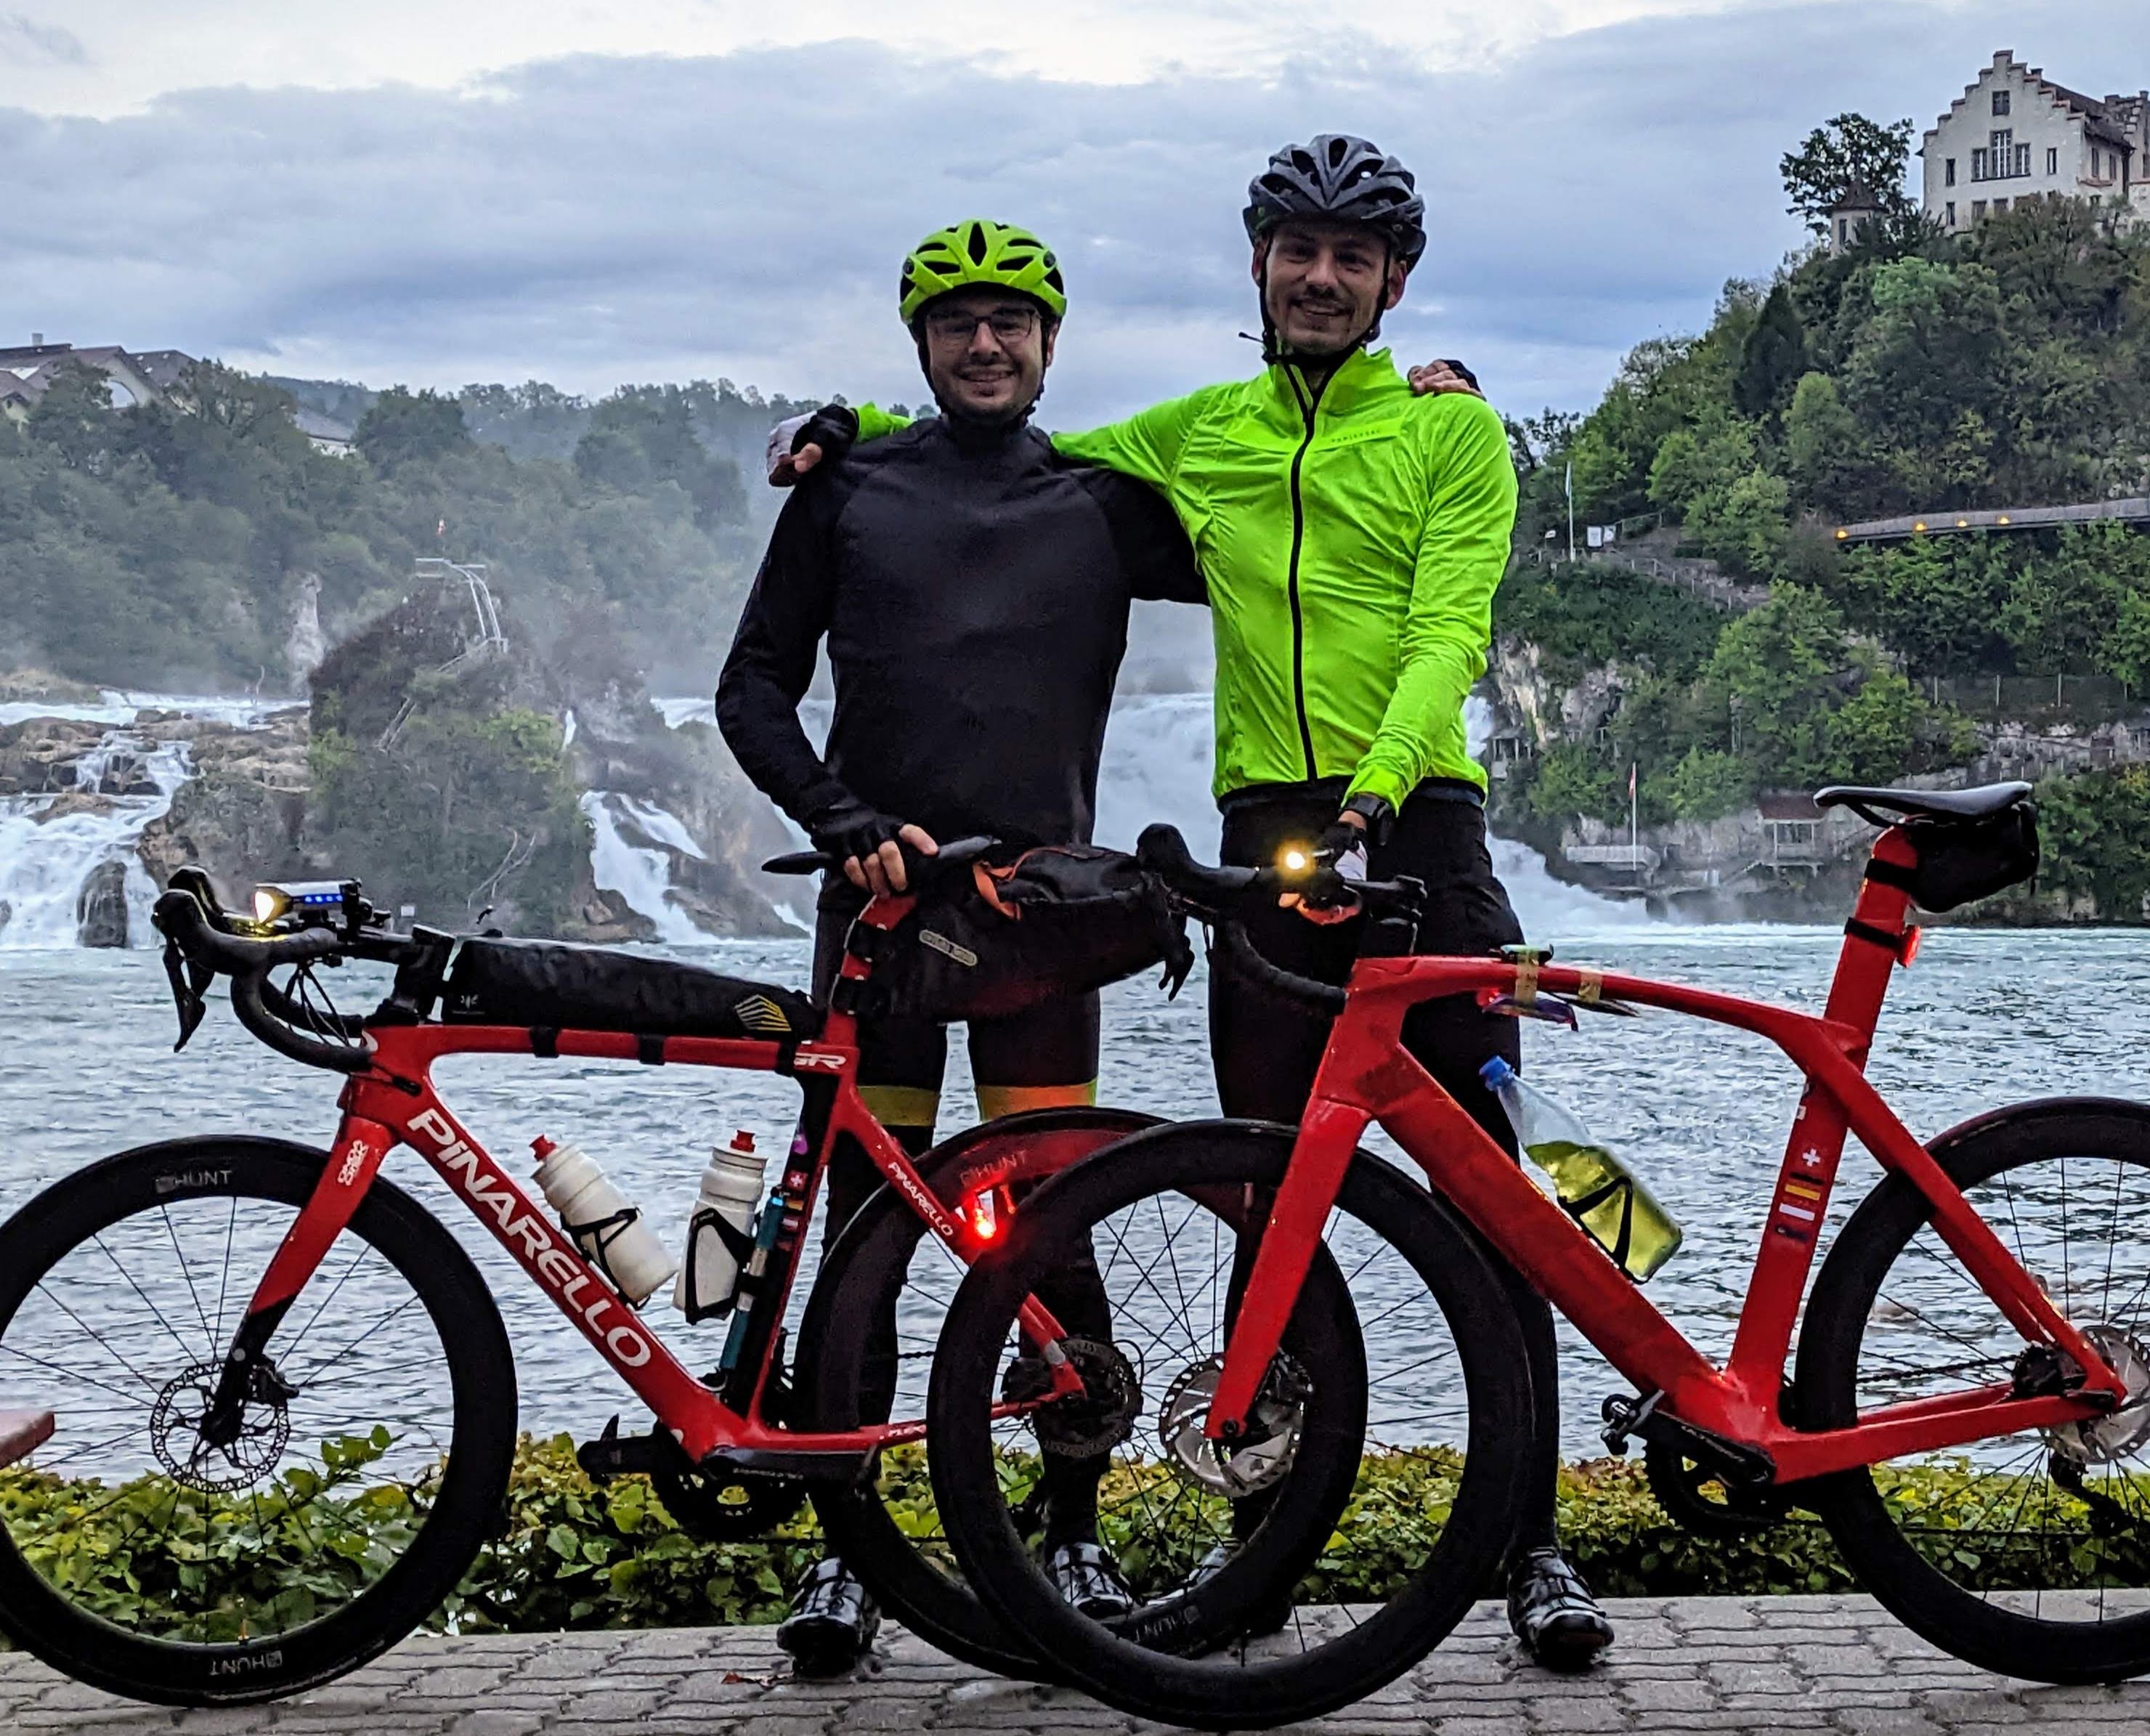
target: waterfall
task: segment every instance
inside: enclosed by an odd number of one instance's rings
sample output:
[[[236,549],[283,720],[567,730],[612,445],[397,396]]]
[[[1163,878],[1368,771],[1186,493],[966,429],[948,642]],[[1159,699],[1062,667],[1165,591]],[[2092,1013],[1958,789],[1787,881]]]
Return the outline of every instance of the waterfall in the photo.
[[[1222,829],[1211,791],[1213,772],[1212,696],[1204,691],[1124,695],[1113,707],[1101,764],[1094,836],[1099,844],[1130,850],[1143,826],[1160,820],[1178,826],[1197,858],[1214,860]],[[1490,841],[1495,866],[1528,933],[1535,939],[1550,940],[1648,921],[1640,907],[1610,900],[1553,879],[1542,858],[1519,841],[1496,837]],[[654,701],[669,726],[714,720],[709,699],[680,697]],[[1474,694],[1466,704],[1466,730],[1473,754],[1482,754],[1491,731],[1491,705]],[[827,699],[812,698],[800,705],[801,720],[816,745],[825,739],[833,708]]]
[[[674,945],[700,944],[709,938],[680,906],[672,886],[672,860],[666,850],[632,844],[622,833],[622,823],[651,843],[666,845],[696,859],[706,859],[682,823],[667,810],[619,792],[588,791],[580,798],[580,807],[593,827],[592,871],[596,886],[618,894],[631,909],[654,923],[659,941]]]
[[[93,879],[114,864],[123,864],[129,944],[144,948],[156,942],[149,916],[158,890],[138,857],[137,847],[144,830],[169,810],[175,795],[193,775],[190,749],[184,740],[163,741],[139,723],[142,712],[158,711],[247,729],[285,702],[243,697],[169,695],[114,690],[93,703],[13,701],[0,705],[0,727],[39,719],[106,725],[103,734],[73,762],[73,789],[0,797],[0,949],[72,947],[79,943],[81,901]],[[107,797],[98,793],[115,765],[129,762],[149,790]]]
[[[157,891],[135,853],[143,830],[169,810],[174,795],[190,774],[187,745],[182,742],[159,743],[124,729],[114,729],[76,762],[74,791],[0,797],[0,909],[5,911],[0,947],[15,949],[73,946],[78,940],[80,901],[90,880],[109,863],[123,862],[129,944],[146,946],[154,940],[148,916]],[[73,795],[96,795],[117,758],[135,760],[156,793],[98,798],[97,806],[69,807]]]

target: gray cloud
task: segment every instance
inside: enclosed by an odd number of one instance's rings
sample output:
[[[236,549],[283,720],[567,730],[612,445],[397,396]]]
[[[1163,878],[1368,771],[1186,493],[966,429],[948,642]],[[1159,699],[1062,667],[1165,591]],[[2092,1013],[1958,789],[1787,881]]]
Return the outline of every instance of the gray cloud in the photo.
[[[1075,307],[1052,384],[1050,420],[1072,426],[1249,366],[1235,332],[1254,317],[1236,209],[1249,170],[1283,138],[1347,125],[1380,139],[1416,167],[1438,223],[1436,243],[1389,331],[1406,354],[1465,355],[1511,407],[1587,402],[1632,342],[1699,324],[1726,276],[1766,272],[1800,237],[1776,186],[1776,158],[1814,123],[1846,107],[1928,121],[2003,42],[2074,83],[2103,88],[2130,76],[2102,63],[2090,27],[2046,23],[2038,43],[2013,41],[2012,13],[1987,3],[1942,9],[1905,0],[1860,8],[1852,57],[1845,8],[1824,4],[1616,26],[1547,43],[1491,70],[1446,75],[1360,53],[1279,61],[1259,78],[1187,76],[1131,85],[1070,84],[850,43],[688,59],[575,58],[526,66],[451,93],[414,89],[193,91],[119,119],[50,119],[0,109],[0,171],[14,193],[0,330],[191,349],[277,371],[441,384],[534,376],[597,391],[624,380],[722,374],[784,391],[916,396],[916,371],[892,310],[896,260],[924,228],[977,211],[1030,223],[1066,255]]]
[[[0,58],[21,62],[81,67],[90,63],[90,55],[81,39],[63,27],[42,23],[18,13],[0,14]]]

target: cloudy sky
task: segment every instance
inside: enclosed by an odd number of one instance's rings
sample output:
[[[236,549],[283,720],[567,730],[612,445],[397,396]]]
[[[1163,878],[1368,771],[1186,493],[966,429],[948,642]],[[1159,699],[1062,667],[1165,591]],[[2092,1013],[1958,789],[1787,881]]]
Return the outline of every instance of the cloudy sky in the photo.
[[[896,260],[922,229],[974,212],[1029,223],[1063,253],[1075,305],[1052,384],[1049,421],[1071,426],[1249,367],[1252,304],[1237,213],[1247,177],[1274,144],[1326,129],[1366,132],[1412,164],[1436,216],[1436,240],[1390,331],[1406,353],[1466,356],[1506,408],[1587,405],[1633,341],[1698,326],[1725,278],[1767,273],[1802,236],[1782,209],[1775,162],[1811,125],[1846,108],[1927,125],[2000,46],[2092,93],[2150,85],[2150,44],[2115,61],[2114,9],[2040,0],[1372,0],[1325,8],[1291,0],[1074,0],[1026,8],[956,0],[800,0],[788,8],[726,0],[351,0],[333,8],[265,0],[0,0],[1,342],[48,337],[181,349],[280,373],[436,385],[538,377],[595,394],[623,381],[724,376],[796,394],[916,396],[916,369],[892,310]]]

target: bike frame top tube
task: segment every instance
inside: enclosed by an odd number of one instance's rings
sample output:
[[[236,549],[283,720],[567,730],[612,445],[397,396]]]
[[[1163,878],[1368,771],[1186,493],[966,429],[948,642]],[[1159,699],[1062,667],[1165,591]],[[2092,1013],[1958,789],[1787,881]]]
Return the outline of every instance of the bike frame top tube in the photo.
[[[717,1451],[800,1458],[862,1456],[879,1446],[922,1436],[922,1421],[896,1422],[830,1435],[775,1428],[760,1412],[769,1376],[766,1363],[754,1374],[753,1396],[742,1414],[689,1370],[551,1219],[548,1212],[461,1123],[436,1091],[431,1069],[443,1055],[538,1053],[532,1029],[517,1026],[423,1024],[371,1029],[372,1067],[348,1079],[340,1102],[343,1116],[324,1174],[263,1274],[233,1342],[240,1364],[257,1356],[361,1201],[389,1149],[402,1142],[418,1152],[698,1462]],[[828,1122],[815,1151],[792,1150],[783,1185],[799,1199],[803,1225],[837,1139],[851,1138],[936,1237],[966,1264],[982,1247],[961,1215],[944,1209],[905,1150],[866,1106],[857,1090],[856,1022],[841,994],[815,1040],[789,1046],[764,1040],[638,1035],[568,1029],[547,1033],[547,1055],[792,1073],[833,1090]],[[1025,1325],[1041,1344],[1055,1345],[1066,1334],[1048,1310],[1032,1298],[1024,1309]],[[912,906],[907,898],[876,900],[859,919],[878,929],[893,926]],[[763,1304],[773,1318],[780,1318],[798,1264],[795,1244]],[[1063,1358],[1053,1370],[1055,1390],[1080,1390],[1080,1377]],[[871,967],[847,952],[840,978],[862,982]]]
[[[2123,1395],[2119,1379],[2021,1266],[1863,1076],[1892,968],[1905,953],[1909,895],[1873,879],[1864,881],[1823,1014],[1816,1017],[1721,994],[1592,970],[1475,957],[1365,958],[1355,966],[1233,1331],[1207,1427],[1213,1437],[1229,1439],[1256,1395],[1360,1137],[1375,1121],[1424,1168],[1428,1178],[1642,1393],[1663,1393],[1662,1410],[1675,1418],[1769,1453],[1781,1482],[2097,1415]],[[1759,1034],[1783,1051],[1806,1079],[1767,1214],[1732,1353],[1721,1370],[1702,1355],[1602,1249],[1402,1047],[1401,1022],[1411,1006],[1441,996],[1511,996],[1527,1003],[1539,992],[1664,1009]],[[1869,1412],[1851,1429],[1799,1432],[1781,1414],[1784,1364],[1847,1133],[1931,1202],[1935,1229],[1977,1284],[2028,1341],[2054,1345],[2087,1372],[2082,1391],[2066,1397],[2015,1398],[2006,1385]],[[1895,827],[1876,841],[1875,858],[1907,867],[1915,860],[1910,842]]]

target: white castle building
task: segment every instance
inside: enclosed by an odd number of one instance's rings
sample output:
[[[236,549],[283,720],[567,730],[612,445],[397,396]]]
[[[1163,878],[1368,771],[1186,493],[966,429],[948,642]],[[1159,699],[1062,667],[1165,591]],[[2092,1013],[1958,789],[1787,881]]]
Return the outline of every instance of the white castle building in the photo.
[[[2027,199],[2071,197],[2120,205],[2139,216],[2150,216],[2150,93],[2092,98],[2049,80],[2040,68],[2022,66],[2004,48],[1923,137],[1923,209],[1947,230],[1959,232]]]

